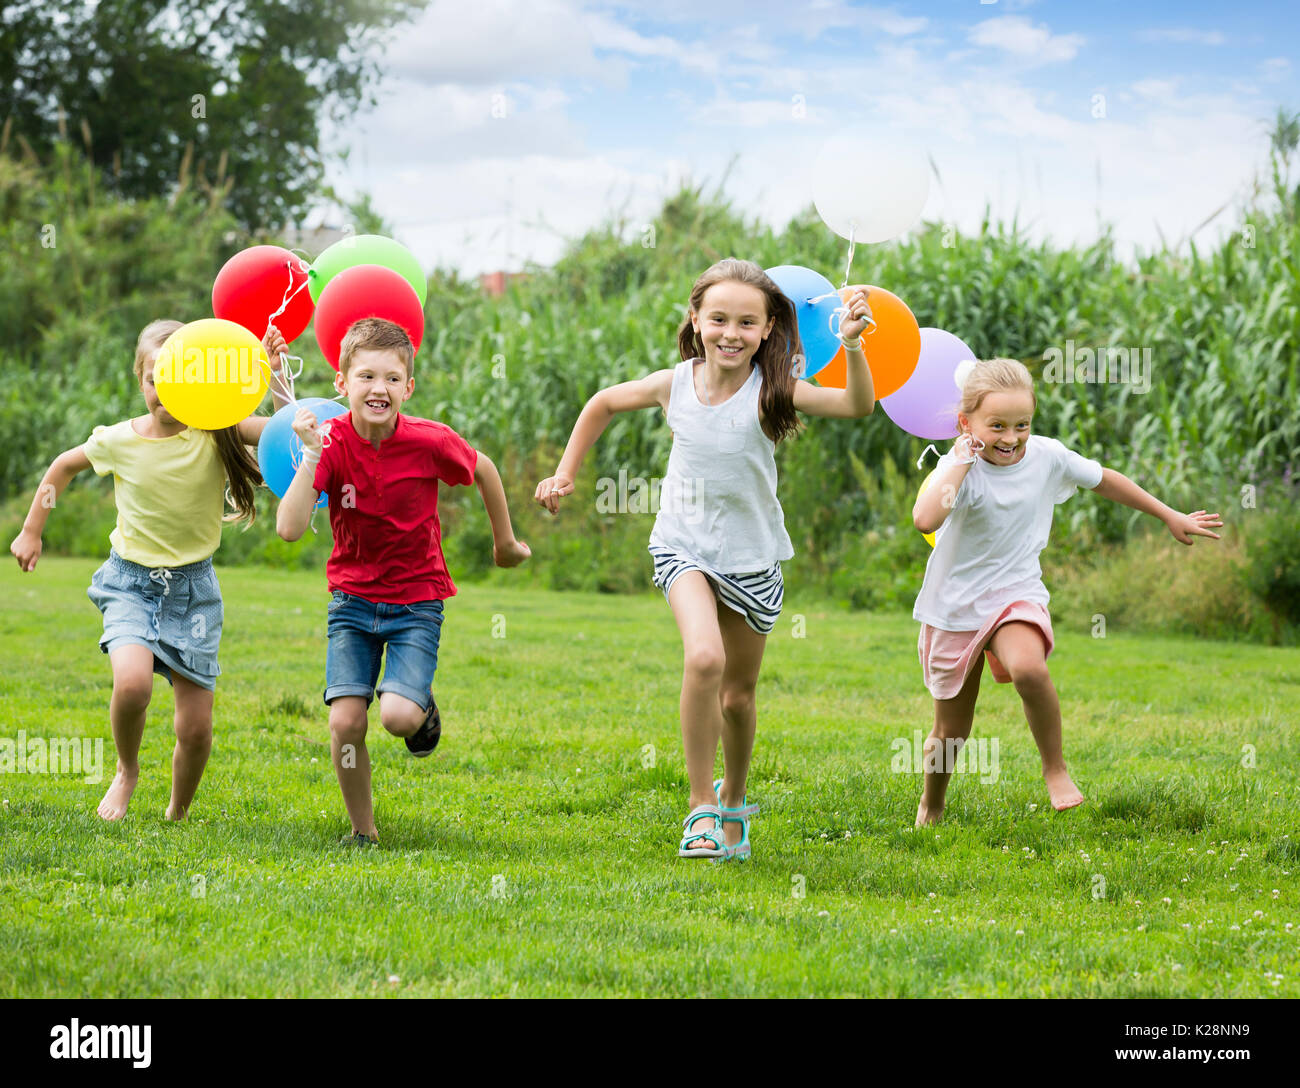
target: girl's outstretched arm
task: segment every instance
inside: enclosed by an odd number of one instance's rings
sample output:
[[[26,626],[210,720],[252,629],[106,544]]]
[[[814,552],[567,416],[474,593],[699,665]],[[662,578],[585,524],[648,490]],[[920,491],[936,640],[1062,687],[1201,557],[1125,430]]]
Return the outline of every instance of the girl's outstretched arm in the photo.
[[[33,572],[41,553],[43,529],[59,495],[76,474],[92,467],[83,446],[78,446],[59,455],[51,465],[38,488],[21,532],[11,544],[10,551],[15,556],[22,571]]]
[[[793,400],[796,410],[815,416],[838,418],[858,418],[872,413],[876,402],[873,380],[862,347],[846,345],[846,388],[840,389],[818,386],[802,379],[796,380]],[[840,327],[843,340],[853,341],[860,337],[869,313],[865,292],[857,291],[845,303],[846,313]]]
[[[1186,514],[1175,511],[1153,496],[1122,474],[1109,468],[1103,468],[1102,480],[1093,490],[1101,496],[1121,503],[1158,518],[1165,523],[1171,534],[1180,542],[1187,545],[1192,544],[1195,536],[1209,537],[1218,540],[1220,535],[1210,530],[1224,525],[1218,513],[1211,514],[1201,510]]]
[[[559,499],[573,492],[575,478],[585,455],[617,413],[659,406],[666,411],[671,390],[673,370],[665,369],[636,380],[603,389],[591,397],[580,414],[555,474],[539,483],[534,496],[536,502],[554,514],[558,511]]]

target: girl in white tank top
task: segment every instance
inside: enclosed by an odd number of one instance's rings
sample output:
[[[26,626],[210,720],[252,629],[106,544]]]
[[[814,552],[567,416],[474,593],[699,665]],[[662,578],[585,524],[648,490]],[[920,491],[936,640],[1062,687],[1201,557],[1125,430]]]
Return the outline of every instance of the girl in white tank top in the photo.
[[[754,263],[727,258],[710,267],[695,283],[678,337],[681,364],[597,392],[582,410],[555,475],[539,483],[534,499],[554,514],[562,497],[571,493],[583,458],[617,412],[659,407],[665,411],[674,439],[650,545],[657,585],[664,591],[683,637],[684,666],[680,710],[691,801],[678,856],[741,859],[750,855],[748,821],[758,807],[746,803],[746,783],[756,729],[756,687],[766,640],[782,605],[780,561],[794,556],[776,492],[775,444],[798,428],[796,413],[854,419],[874,410],[874,388],[859,339],[870,312],[860,291],[848,300],[841,328],[848,360],[846,389],[822,388],[794,376],[801,349],[794,307],[773,281]],[[724,754],[724,777],[712,778],[720,739]]]

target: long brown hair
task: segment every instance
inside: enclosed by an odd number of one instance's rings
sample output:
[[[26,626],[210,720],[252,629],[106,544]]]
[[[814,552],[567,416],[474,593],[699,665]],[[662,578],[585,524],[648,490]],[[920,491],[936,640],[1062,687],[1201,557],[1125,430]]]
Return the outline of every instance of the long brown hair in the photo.
[[[256,488],[263,483],[258,464],[240,438],[235,426],[207,432],[213,439],[228,482],[227,500],[235,509],[222,520],[244,522],[246,526],[252,524],[256,515],[254,497]],[[184,323],[175,320],[161,319],[152,322],[143,329],[138,339],[135,353],[134,368],[137,379],[142,381],[145,363]]]
[[[695,283],[689,298],[689,310],[678,331],[679,352],[683,360],[702,357],[703,350],[692,325],[691,313],[699,314],[705,292],[718,282],[736,282],[757,288],[765,297],[767,318],[774,319],[773,327],[752,358],[762,374],[760,401],[763,431],[775,443],[796,432],[800,425],[793,403],[796,362],[803,357],[794,305],[769,276],[754,262],[727,257],[708,268]]]

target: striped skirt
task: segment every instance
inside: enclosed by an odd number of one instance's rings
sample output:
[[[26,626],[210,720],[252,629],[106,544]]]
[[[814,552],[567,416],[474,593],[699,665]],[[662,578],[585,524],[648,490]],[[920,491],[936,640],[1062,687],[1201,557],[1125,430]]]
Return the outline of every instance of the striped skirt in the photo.
[[[653,583],[664,592],[666,600],[675,580],[687,571],[698,570],[704,575],[719,601],[741,615],[754,632],[765,635],[772,631],[783,605],[783,581],[780,563],[775,563],[768,570],[759,572],[726,574],[666,548],[652,545],[649,550],[654,562]]]

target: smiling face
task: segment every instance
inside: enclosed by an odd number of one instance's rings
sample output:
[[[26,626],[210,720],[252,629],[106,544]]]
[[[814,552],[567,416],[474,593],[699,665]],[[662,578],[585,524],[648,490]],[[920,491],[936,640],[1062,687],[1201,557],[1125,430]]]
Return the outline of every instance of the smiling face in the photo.
[[[352,354],[346,373],[336,376],[336,389],[347,396],[354,424],[361,428],[384,428],[394,425],[401,404],[411,396],[414,383],[401,356],[395,350],[379,349],[358,349]]]
[[[766,296],[759,288],[729,280],[714,284],[705,291],[698,310],[691,313],[692,326],[704,347],[704,357],[707,362],[726,370],[732,370],[747,366],[772,329],[775,320],[767,314]]]
[[[980,456],[989,463],[1000,465],[1013,465],[1023,459],[1030,434],[1034,405],[1032,393],[1028,391],[1011,390],[987,393],[970,415],[959,414],[958,420],[962,429],[970,432],[985,444]]]

